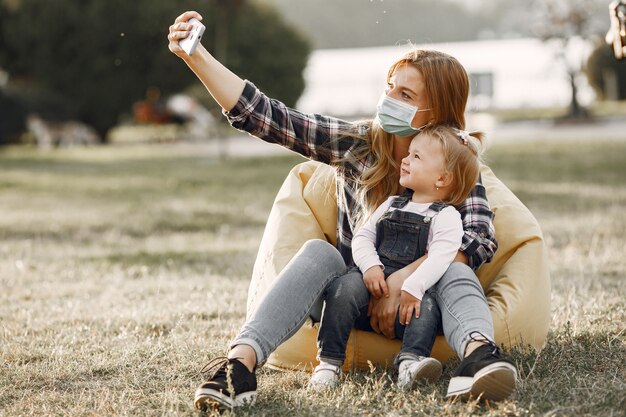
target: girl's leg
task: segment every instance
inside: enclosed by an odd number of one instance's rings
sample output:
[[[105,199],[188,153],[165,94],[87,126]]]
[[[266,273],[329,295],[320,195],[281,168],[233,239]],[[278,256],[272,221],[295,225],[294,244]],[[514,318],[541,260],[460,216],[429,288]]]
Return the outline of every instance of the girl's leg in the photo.
[[[366,315],[369,298],[369,293],[363,282],[362,275],[358,269],[354,268],[331,282],[324,293],[324,307],[318,334],[318,358],[321,362],[315,369],[309,383],[309,387],[316,390],[334,388],[339,382],[341,371],[346,355],[347,342],[356,320],[364,311]]]
[[[404,326],[399,323],[399,318],[396,319],[395,329],[396,337],[402,339],[403,343],[400,351],[396,359],[396,364],[405,359],[424,357],[430,356],[435,340],[441,325],[441,313],[436,301],[431,295],[428,290],[421,301],[420,313],[419,318],[412,317],[408,325]]]
[[[283,342],[293,335],[304,323],[311,314],[313,307],[320,305],[319,301],[329,284],[338,277],[346,273],[347,268],[343,259],[337,249],[326,241],[320,240],[312,240],[307,242],[282,271],[271,288],[243,326],[239,333],[231,344],[231,349],[239,345],[248,345],[253,349],[256,355],[256,365],[262,365],[270,354]]]
[[[354,268],[330,283],[324,294],[325,304],[318,334],[318,359],[336,366],[342,366],[345,359],[345,353],[348,339],[357,319],[364,310],[366,313],[369,300],[369,293],[363,282],[362,275],[358,269]]]
[[[402,389],[410,389],[416,381],[426,381],[433,382],[439,379],[443,370],[440,362],[430,356],[435,340],[441,326],[441,313],[436,301],[428,290],[421,301],[420,314],[418,318],[412,317],[408,325],[404,326],[400,324],[399,317],[396,318],[395,329],[396,337],[402,338],[402,347],[394,362],[398,370],[398,387]]]

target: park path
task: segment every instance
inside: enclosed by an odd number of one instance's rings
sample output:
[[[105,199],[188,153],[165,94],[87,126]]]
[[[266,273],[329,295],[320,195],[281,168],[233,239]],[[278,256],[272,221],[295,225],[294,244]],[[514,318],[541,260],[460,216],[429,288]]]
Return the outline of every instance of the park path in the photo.
[[[527,121],[496,124],[488,122],[476,123],[472,125],[486,132],[488,146],[510,143],[517,141],[533,142],[556,141],[567,143],[571,142],[591,140],[595,138],[602,141],[626,141],[626,115],[590,123],[582,123],[558,124],[551,121]],[[267,143],[244,134],[237,134],[231,137],[212,139],[204,143],[180,144],[181,147],[192,146],[201,153],[219,156],[223,155],[229,157],[246,157],[280,155],[286,155],[290,152],[277,145]]]

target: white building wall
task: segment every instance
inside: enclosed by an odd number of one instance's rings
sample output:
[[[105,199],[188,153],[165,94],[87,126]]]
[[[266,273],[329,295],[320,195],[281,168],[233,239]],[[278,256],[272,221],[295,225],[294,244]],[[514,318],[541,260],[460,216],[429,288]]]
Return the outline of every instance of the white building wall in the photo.
[[[474,98],[470,100],[469,110],[479,110],[486,107],[501,108],[536,108],[569,105],[571,92],[565,67],[555,60],[552,47],[536,39],[517,39],[512,40],[500,40],[368,48],[317,50],[312,53],[304,73],[306,84],[303,94],[297,104],[298,108],[304,111],[347,117],[370,117],[374,111],[378,98],[385,87],[387,71],[391,63],[413,48],[433,49],[448,53],[457,58],[469,73],[493,73],[493,96],[488,100]],[[579,98],[584,105],[591,102],[595,96],[583,76],[579,83]],[[581,60],[590,52],[590,46],[580,41],[574,54]]]

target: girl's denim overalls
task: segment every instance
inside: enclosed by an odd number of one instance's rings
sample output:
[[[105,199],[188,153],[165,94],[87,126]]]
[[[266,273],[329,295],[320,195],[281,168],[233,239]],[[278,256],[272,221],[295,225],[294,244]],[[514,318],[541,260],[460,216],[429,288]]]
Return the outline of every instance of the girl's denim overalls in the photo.
[[[367,312],[370,295],[363,282],[361,274],[346,274],[329,285],[325,294],[325,306],[318,336],[319,357],[330,363],[341,365],[344,360],[348,337],[353,327],[373,332]],[[388,210],[377,223],[376,236],[376,249],[384,268],[385,278],[426,254],[431,217],[400,210],[411,200],[411,194],[405,194],[394,199],[391,206],[394,210]],[[427,290],[422,300],[419,318],[412,317],[408,325],[401,325],[397,315],[395,326],[395,337],[403,340],[401,351],[396,358],[396,363],[408,357],[423,356],[429,357],[437,334],[440,333],[441,313],[435,300]],[[428,207],[437,214],[447,205],[437,202]]]

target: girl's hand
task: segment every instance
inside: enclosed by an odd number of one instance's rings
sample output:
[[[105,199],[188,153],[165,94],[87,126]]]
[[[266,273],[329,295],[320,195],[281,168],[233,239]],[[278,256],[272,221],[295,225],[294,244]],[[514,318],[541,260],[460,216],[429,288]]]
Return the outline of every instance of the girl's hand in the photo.
[[[402,290],[400,300],[400,310],[399,312],[400,316],[399,318],[400,324],[408,325],[414,312],[415,312],[415,318],[418,318],[420,313],[421,301],[412,295],[405,291]]]
[[[389,297],[389,292],[388,287],[385,281],[384,273],[382,267],[377,265],[368,269],[363,276],[363,279],[366,287],[372,296],[378,299],[384,295],[385,297]]]
[[[180,41],[188,36],[191,25],[187,23],[191,18],[195,18],[201,21],[202,17],[200,14],[194,11],[187,11],[176,18],[174,23],[169,28],[168,38],[169,42],[168,48],[171,52],[180,57],[187,57],[187,55],[179,44]]]
[[[378,299],[372,297],[368,306],[368,314],[370,317],[370,323],[373,329],[377,333],[381,333],[392,340],[395,335],[395,322],[399,309],[401,291],[401,287],[403,283],[401,276],[394,273],[389,276],[386,281],[389,289],[389,297],[385,297]]]

